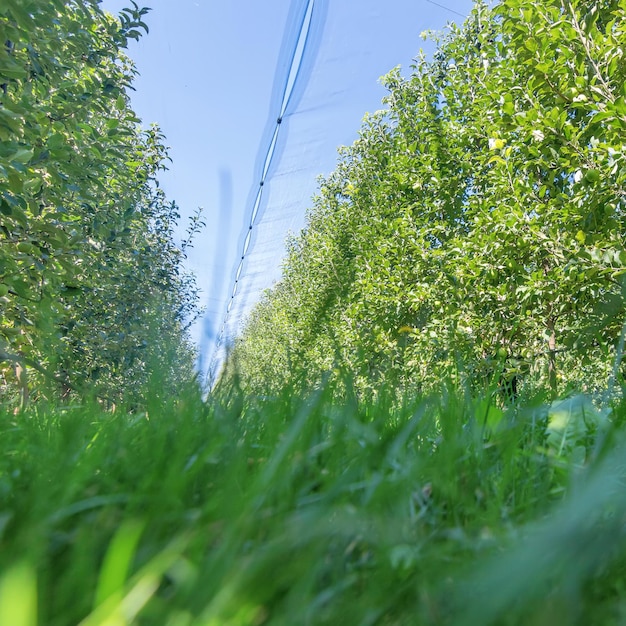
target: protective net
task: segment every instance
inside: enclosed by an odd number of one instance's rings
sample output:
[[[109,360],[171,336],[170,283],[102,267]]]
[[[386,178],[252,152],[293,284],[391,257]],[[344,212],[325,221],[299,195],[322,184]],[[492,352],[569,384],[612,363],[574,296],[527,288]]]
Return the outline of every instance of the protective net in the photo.
[[[364,114],[380,108],[385,92],[378,79],[399,64],[405,76],[420,49],[431,55],[435,44],[419,37],[423,31],[444,29],[448,21],[462,22],[474,3],[469,0],[359,0],[273,0],[269,3],[231,2],[223,15],[199,1],[152,0],[153,11],[147,19],[152,31],[131,53],[140,73],[134,103],[143,120],[159,122],[172,148],[173,165],[162,181],[168,196],[179,203],[183,216],[204,205],[207,228],[201,233],[188,262],[203,291],[204,316],[192,333],[200,348],[200,370],[209,381],[214,380],[233,341],[256,301],[279,279],[286,237],[304,227],[306,211],[317,188],[317,178],[334,170],[338,147],[355,141]],[[114,13],[126,4],[119,0],[106,0],[104,8]],[[161,93],[164,76],[173,84],[172,95]],[[178,14],[188,14],[184,29],[177,30]],[[246,63],[236,65],[243,54]],[[184,46],[177,38],[186,37]]]

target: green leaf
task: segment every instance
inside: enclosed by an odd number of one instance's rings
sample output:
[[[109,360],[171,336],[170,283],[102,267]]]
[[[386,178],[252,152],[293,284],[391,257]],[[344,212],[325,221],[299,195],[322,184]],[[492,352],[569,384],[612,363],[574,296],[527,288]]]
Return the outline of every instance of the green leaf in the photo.
[[[18,149],[10,156],[10,160],[16,162],[24,164],[28,163],[32,159],[34,152],[32,148],[23,147]]]
[[[65,146],[66,144],[66,139],[61,133],[57,133],[50,136],[47,141],[47,145],[50,150],[56,150]]]

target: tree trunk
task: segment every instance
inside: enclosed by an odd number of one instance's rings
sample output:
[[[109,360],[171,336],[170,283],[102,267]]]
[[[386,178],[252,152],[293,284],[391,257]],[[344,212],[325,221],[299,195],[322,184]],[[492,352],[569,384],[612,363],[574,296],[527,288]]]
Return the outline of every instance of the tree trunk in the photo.
[[[15,362],[14,365],[14,370],[16,378],[18,382],[20,393],[20,409],[24,410],[28,404],[29,398],[28,376],[26,367],[23,363]]]
[[[553,318],[549,318],[547,324],[549,332],[548,345],[548,381],[552,396],[556,398],[557,392],[557,380],[556,357],[556,340],[555,323]]]

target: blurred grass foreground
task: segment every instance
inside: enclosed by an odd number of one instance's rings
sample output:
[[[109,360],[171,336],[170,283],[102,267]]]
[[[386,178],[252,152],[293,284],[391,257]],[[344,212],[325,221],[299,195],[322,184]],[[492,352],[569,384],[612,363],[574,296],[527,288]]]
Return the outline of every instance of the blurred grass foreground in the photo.
[[[308,396],[290,389],[273,398],[246,398],[233,387],[206,402],[193,387],[186,394],[147,413],[102,412],[97,405],[3,414],[0,423],[0,623],[4,626],[128,625],[385,624],[621,624],[626,616],[624,527],[626,502],[623,428],[626,406],[618,402],[607,416],[583,396],[550,405],[538,399],[503,411],[490,399],[463,397],[450,391],[402,403],[338,401],[330,386]]]

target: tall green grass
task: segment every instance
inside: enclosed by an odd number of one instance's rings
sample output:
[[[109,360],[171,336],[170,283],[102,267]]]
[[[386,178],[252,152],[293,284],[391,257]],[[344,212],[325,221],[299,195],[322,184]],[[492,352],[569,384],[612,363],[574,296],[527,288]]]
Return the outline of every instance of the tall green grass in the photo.
[[[626,620],[626,466],[622,430],[626,406],[617,405],[604,426],[588,418],[590,404],[574,400],[564,407],[565,418],[539,399],[502,411],[489,395],[475,398],[444,388],[434,397],[405,399],[404,403],[339,401],[329,386],[309,395],[291,389],[275,397],[245,397],[233,387],[204,402],[197,390],[153,404],[145,414],[104,413],[95,406],[32,409],[27,413],[0,417],[0,626],[126,625],[217,626],[324,624],[620,624]]]

